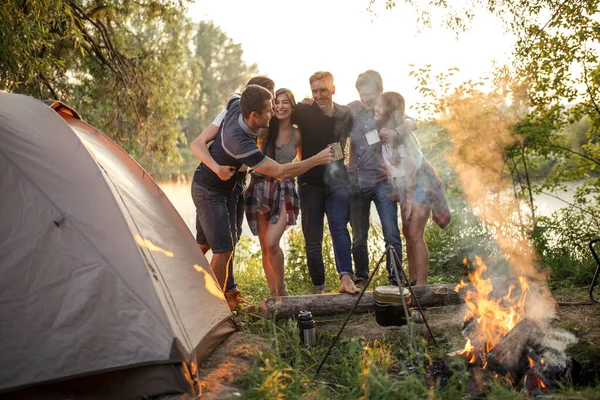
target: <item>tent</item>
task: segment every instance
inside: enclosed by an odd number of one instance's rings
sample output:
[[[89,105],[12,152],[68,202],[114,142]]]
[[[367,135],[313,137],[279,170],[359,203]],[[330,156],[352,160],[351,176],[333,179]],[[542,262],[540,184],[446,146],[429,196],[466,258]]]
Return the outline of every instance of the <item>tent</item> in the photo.
[[[82,121],[74,110],[57,101],[50,106],[30,97],[0,92],[0,398],[136,399],[171,393],[195,394],[194,372],[198,364],[235,329],[228,306],[207,262],[186,225],[160,188],[136,162],[105,135]]]

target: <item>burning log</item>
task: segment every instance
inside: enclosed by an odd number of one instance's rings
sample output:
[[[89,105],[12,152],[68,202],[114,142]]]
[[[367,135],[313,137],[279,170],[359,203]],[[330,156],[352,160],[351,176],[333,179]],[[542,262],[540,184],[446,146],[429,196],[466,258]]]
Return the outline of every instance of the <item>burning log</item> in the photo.
[[[530,365],[527,356],[530,349],[540,355],[542,348],[540,340],[544,337],[544,332],[535,321],[525,318],[518,323],[487,355],[488,368],[498,373],[503,374],[510,373],[513,378],[518,381],[525,371],[529,369]]]
[[[349,312],[356,300],[356,295],[335,293],[337,294],[310,295],[269,298],[262,301],[259,305],[259,314],[265,318],[272,318],[275,314],[278,317],[285,317],[296,316],[302,310],[310,310],[313,316],[320,316],[343,313]],[[459,303],[461,300],[457,292],[453,290],[456,285],[450,284],[440,284],[436,285],[432,285],[412,287],[414,293],[422,307],[433,307]],[[366,291],[363,296],[354,313],[362,313],[374,311],[373,291]]]

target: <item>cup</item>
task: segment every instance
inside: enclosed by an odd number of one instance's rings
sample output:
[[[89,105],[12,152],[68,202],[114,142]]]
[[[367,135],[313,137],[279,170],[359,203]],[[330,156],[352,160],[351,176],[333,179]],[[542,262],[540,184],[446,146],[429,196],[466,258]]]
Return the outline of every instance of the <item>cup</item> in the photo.
[[[338,142],[334,142],[327,145],[333,150],[334,159],[337,160],[342,160],[344,157],[341,147],[340,143]]]

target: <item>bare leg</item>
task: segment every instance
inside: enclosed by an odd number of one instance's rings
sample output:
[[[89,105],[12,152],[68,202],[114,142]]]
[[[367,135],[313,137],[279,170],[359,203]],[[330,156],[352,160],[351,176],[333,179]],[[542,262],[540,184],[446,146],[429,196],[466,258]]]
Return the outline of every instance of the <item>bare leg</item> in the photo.
[[[407,255],[409,267],[409,278],[410,282],[416,282],[418,286],[427,284],[429,260],[429,252],[424,237],[425,227],[430,215],[431,209],[428,204],[413,203],[412,208],[411,217],[410,221],[406,221],[403,209],[402,212],[402,228],[406,241]]]
[[[276,288],[274,274],[271,265],[268,249],[266,235],[267,235],[269,222],[263,214],[257,213],[257,226],[259,241],[261,246],[262,256],[262,263],[268,287],[271,295],[273,298],[276,294]]]
[[[199,246],[204,254],[206,254],[210,249],[210,245],[207,243],[201,243],[203,244],[199,244]]]
[[[287,292],[284,279],[284,255],[280,245],[280,241],[287,225],[287,217],[285,207],[285,205],[282,205],[279,217],[276,224],[269,223],[266,235],[266,245],[271,269],[272,277],[274,280],[276,292],[275,296],[287,296]]]
[[[228,270],[228,266],[232,253],[231,251],[224,253],[213,254],[210,265],[212,270],[215,275],[221,289],[224,290],[227,279]]]

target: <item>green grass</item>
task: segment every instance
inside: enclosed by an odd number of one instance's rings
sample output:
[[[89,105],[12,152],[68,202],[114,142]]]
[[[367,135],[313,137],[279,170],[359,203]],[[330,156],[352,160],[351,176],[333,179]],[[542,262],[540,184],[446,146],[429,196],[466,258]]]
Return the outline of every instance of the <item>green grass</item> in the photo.
[[[455,360],[445,365],[445,355],[456,348],[456,336],[462,344],[459,332],[434,331],[439,343],[438,348],[418,337],[419,359],[414,353],[405,329],[394,330],[374,340],[351,336],[346,331],[332,351],[318,378],[314,377],[315,371],[342,323],[344,316],[318,319],[318,344],[310,349],[301,344],[295,319],[271,321],[243,314],[238,317],[246,322],[244,330],[268,338],[270,346],[254,363],[252,367],[237,383],[243,388],[242,398],[255,399],[455,399],[475,398],[467,386],[468,374],[462,361]],[[461,260],[485,250],[494,251],[486,241],[488,237],[476,228],[459,237],[460,226],[456,226],[453,231],[443,233],[436,228],[428,229],[427,239],[432,257],[429,282],[434,283],[456,282],[466,278],[467,269]],[[556,293],[557,299],[571,301],[587,300],[585,286],[593,269],[589,264],[581,266],[581,258],[568,256],[572,254],[582,255],[581,248],[576,252],[570,252],[567,245],[551,247],[546,243],[540,243],[546,250],[540,261],[552,271],[550,285]],[[252,238],[243,238],[236,250],[237,281],[247,302],[255,304],[269,295],[262,267],[260,250]],[[312,293],[312,285],[307,271],[302,232],[298,226],[289,229],[286,252],[286,281],[290,295],[302,295]],[[577,388],[565,388],[551,392],[552,398],[579,399],[600,398],[600,386],[593,386],[597,380],[589,376],[591,387]],[[326,291],[336,291],[338,283],[330,237],[326,227],[323,245],[323,252],[326,269]],[[529,399],[528,393],[497,382],[491,382],[486,392],[479,397],[487,399]],[[373,225],[370,232],[369,251],[372,256],[370,268],[374,267],[384,247],[379,225]],[[387,283],[387,274],[382,264],[371,287]],[[561,327],[576,332],[588,328],[570,321]],[[585,348],[577,353],[575,358],[599,352],[591,343],[592,348]],[[359,322],[366,317],[356,316],[350,321]]]

